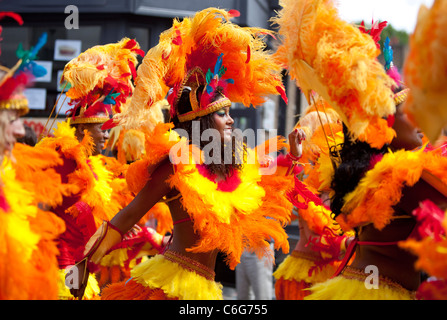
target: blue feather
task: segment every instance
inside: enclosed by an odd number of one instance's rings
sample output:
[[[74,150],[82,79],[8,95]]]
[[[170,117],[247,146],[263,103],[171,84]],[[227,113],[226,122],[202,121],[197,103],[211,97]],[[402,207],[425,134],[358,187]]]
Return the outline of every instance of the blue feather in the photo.
[[[115,105],[116,103],[115,99],[121,94],[119,93],[113,93],[113,90],[104,98],[103,103],[106,104]]]
[[[30,54],[30,58],[35,59],[37,55],[40,50],[46,43],[48,38],[48,35],[45,31],[39,38],[38,42],[37,43],[32,49]]]
[[[207,93],[210,94],[213,92],[213,88],[209,85],[207,85],[206,88]]]
[[[391,46],[390,45],[390,41],[389,37],[387,37],[384,43],[383,52],[383,54],[385,62],[385,69],[387,70],[390,68],[391,64],[393,61],[393,51]]]
[[[47,74],[47,70],[43,67],[37,64],[33,61],[31,61],[29,66],[28,67],[28,68],[32,73],[35,78],[36,76],[36,78],[45,76]]]
[[[39,38],[37,44],[28,51],[23,49],[22,43],[19,43],[16,53],[17,57],[22,60],[20,65],[15,74],[21,73],[19,72],[27,71],[32,73],[34,77],[40,77],[44,76],[47,72],[45,68],[37,64],[32,60],[35,60],[40,49],[46,44],[48,36],[47,33],[43,33]]]
[[[223,58],[223,53],[221,53],[218,58],[214,69],[214,73],[213,76],[217,75],[221,75],[220,74],[221,69],[223,62],[222,56]]]

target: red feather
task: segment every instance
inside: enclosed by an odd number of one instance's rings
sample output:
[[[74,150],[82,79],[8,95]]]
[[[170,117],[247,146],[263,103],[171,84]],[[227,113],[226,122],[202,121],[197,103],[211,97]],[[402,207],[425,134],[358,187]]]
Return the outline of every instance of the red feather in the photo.
[[[240,12],[238,10],[232,9],[228,11],[230,17],[238,17],[240,16]]]
[[[387,21],[384,21],[379,23],[372,20],[372,25],[370,30],[366,30],[365,25],[363,20],[360,26],[359,30],[364,33],[368,34],[372,37],[376,44],[376,46],[380,49],[379,41],[382,30],[387,26]]]
[[[282,98],[287,105],[288,103],[288,98],[287,98],[285,90],[280,86],[276,86],[277,91],[279,92]]]
[[[137,75],[134,63],[130,60],[128,60],[130,69],[131,69],[132,75],[134,79],[138,76]],[[127,73],[125,76],[127,77],[128,75]],[[123,78],[124,76],[124,75],[122,76]]]
[[[134,39],[130,39],[129,42],[128,40],[124,47],[126,49],[133,49],[137,44],[137,43]]]
[[[4,212],[8,212],[9,210],[9,206],[5,196],[2,188],[0,188],[0,207]]]
[[[6,100],[10,98],[15,92],[19,87],[26,87],[34,78],[31,73],[22,72],[17,75],[6,80],[1,87],[0,94],[0,100]]]
[[[308,207],[308,202],[313,202],[317,205],[323,205],[322,200],[316,195],[309,190],[305,184],[301,182],[297,176],[295,176],[295,185],[294,189],[288,192],[287,193],[287,197],[289,200],[294,206],[298,208],[305,209]],[[299,202],[297,199],[298,194],[299,195],[303,198],[304,202]]]
[[[436,241],[440,241],[445,234],[442,224],[444,217],[444,212],[435,204],[429,200],[424,200],[417,209],[415,209],[412,213],[417,219],[418,222],[416,227],[419,233],[423,237],[427,237],[432,236]]]
[[[115,123],[113,118],[111,119],[110,119],[103,124],[101,128],[103,130],[108,130],[113,128],[117,126],[118,124],[119,123]]]
[[[181,46],[183,42],[182,41],[180,30],[177,29],[176,32],[176,36],[172,41],[173,44]]]
[[[15,20],[19,25],[23,25],[23,21],[22,17],[18,14],[13,12],[0,12],[0,20],[1,20],[6,17],[9,17]]]

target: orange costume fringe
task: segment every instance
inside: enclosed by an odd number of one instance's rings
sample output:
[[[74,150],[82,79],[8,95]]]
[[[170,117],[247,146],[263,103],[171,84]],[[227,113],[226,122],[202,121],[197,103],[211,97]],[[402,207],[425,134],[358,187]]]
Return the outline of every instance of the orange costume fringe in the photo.
[[[49,170],[49,180],[45,179],[45,168],[51,165],[51,161],[55,159],[54,154],[49,152],[44,154],[50,159],[46,165],[42,153],[29,167],[21,162],[19,170],[9,159],[5,158],[2,166],[1,175],[2,185],[1,189],[0,228],[1,243],[0,258],[0,300],[48,300],[58,299],[58,263],[56,257],[59,252],[56,245],[56,239],[65,229],[64,221],[52,213],[42,211],[36,206],[43,195],[42,191],[49,185],[56,186],[57,182],[57,177],[52,176]],[[29,181],[24,182],[19,179],[34,173],[44,179],[37,185]],[[17,144],[18,149],[30,149],[33,155],[39,154],[30,147]],[[18,159],[25,153],[14,149],[14,154]]]
[[[362,271],[348,266],[340,276],[331,279],[324,282],[313,285],[310,289],[311,293],[304,298],[304,300],[385,300],[415,300],[415,293],[407,290],[395,282],[383,276],[379,275],[378,284],[377,288],[368,287],[367,285],[373,285],[368,278],[371,275]]]
[[[314,284],[325,281],[331,277],[336,270],[336,266],[332,264],[327,264],[320,268],[317,268],[315,262],[321,259],[319,253],[311,254],[300,252],[294,250],[281,264],[273,274],[276,279],[275,286],[275,294],[277,300],[303,300],[303,298],[311,293],[306,290]]]
[[[402,194],[402,188],[405,186],[412,186],[423,177],[423,172],[426,171],[440,180],[443,184],[447,184],[447,177],[444,172],[447,172],[447,158],[432,152],[427,152],[423,149],[415,151],[406,151],[402,150],[385,154],[382,159],[375,165],[373,169],[369,170],[361,180],[355,190],[345,196],[345,204],[342,209],[345,214],[339,215],[336,220],[344,230],[351,230],[355,227],[369,223],[373,223],[375,228],[379,230],[383,229],[391,221],[394,211],[392,207],[399,202]]]

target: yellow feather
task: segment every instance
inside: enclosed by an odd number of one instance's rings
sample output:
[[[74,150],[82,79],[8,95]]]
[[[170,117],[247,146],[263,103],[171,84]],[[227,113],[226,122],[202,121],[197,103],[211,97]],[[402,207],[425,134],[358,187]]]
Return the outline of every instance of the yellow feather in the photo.
[[[409,114],[411,119],[427,136],[431,143],[435,143],[442,133],[442,129],[446,127],[447,123],[447,98],[445,85],[447,82],[446,74],[447,64],[447,37],[444,31],[447,27],[447,2],[440,0],[435,0],[432,7],[429,9],[423,5],[420,6],[416,27],[410,38],[408,55],[404,64],[404,80],[406,84],[410,89],[409,95],[405,104],[405,110]]]
[[[354,137],[367,142],[373,141],[375,147],[382,146],[393,138],[392,134],[378,136],[371,133],[365,133],[372,119],[385,117],[394,113],[395,109],[391,88],[393,80],[386,75],[384,69],[376,59],[380,52],[370,36],[362,33],[355,27],[338,18],[338,13],[331,0],[281,0],[280,4],[282,8],[277,17],[272,20],[279,26],[279,33],[282,37],[282,43],[274,56],[287,67],[292,78],[296,80],[298,85],[311,105],[312,101],[312,91],[316,92],[336,110],[342,120],[348,127]],[[381,128],[379,129],[392,131],[392,128]]]

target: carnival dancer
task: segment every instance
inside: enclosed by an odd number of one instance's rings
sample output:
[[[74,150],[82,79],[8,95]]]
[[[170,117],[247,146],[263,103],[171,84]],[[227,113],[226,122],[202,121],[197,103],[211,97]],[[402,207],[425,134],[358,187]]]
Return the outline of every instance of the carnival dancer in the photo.
[[[445,15],[447,11],[447,4],[442,1],[435,1],[431,8],[421,5],[416,26],[409,43],[409,53],[404,64],[403,74],[405,82],[410,89],[409,96],[403,110],[412,122],[420,126],[432,144],[430,152],[436,153],[443,157],[447,156],[445,134],[442,138],[438,138],[446,124],[445,109],[445,73],[439,71],[447,61],[446,52],[442,49],[446,44],[445,35],[440,31],[447,22]],[[447,299],[446,231],[447,227],[446,218],[446,210],[427,200],[420,203],[419,207],[412,212],[418,222],[419,238],[408,239],[398,245],[417,255],[416,269],[425,271],[430,277],[420,285],[416,293],[416,299],[428,299],[443,300]],[[430,178],[446,196],[447,187],[432,177]],[[431,57],[422,65],[420,61],[425,60],[427,55]]]
[[[137,63],[137,54],[143,54],[135,40],[124,38],[120,42],[90,48],[71,61],[65,66],[62,81],[66,80],[71,85],[66,94],[71,100],[69,104],[74,107],[69,110],[66,121],[59,123],[54,132],[54,137],[44,137],[35,148],[51,148],[59,152],[63,160],[63,164],[55,168],[61,176],[63,183],[70,188],[71,193],[63,198],[63,203],[50,209],[65,221],[66,230],[59,238],[60,295],[60,299],[73,299],[70,290],[71,277],[78,276],[69,274],[66,281],[66,268],[75,264],[82,256],[84,246],[102,222],[111,219],[116,211],[122,208],[120,204],[112,198],[112,174],[103,163],[99,155],[108,137],[108,132],[101,127],[108,121],[113,113],[119,111],[133,91],[132,77]],[[87,278],[88,283],[84,298],[89,299],[99,298],[100,289],[95,276],[92,272]],[[89,269],[93,272],[98,271],[98,266],[91,265]],[[133,235],[129,240],[133,242],[135,239]]]
[[[372,38],[339,18],[336,9],[330,1],[298,1],[296,11],[300,13],[297,21],[307,21],[296,31],[288,30],[291,39],[298,39],[297,64],[303,74],[297,74],[298,83],[305,93],[310,89],[314,89],[337,110],[343,122],[344,141],[331,185],[331,208],[342,230],[355,230],[356,236],[347,249],[345,257],[333,278],[320,284],[313,285],[310,289],[312,293],[304,299],[412,299],[419,280],[419,275],[414,268],[414,256],[398,247],[397,243],[409,237],[416,225],[411,213],[418,203],[428,198],[437,203],[445,203],[445,197],[424,178],[427,171],[441,179],[446,160],[424,151],[409,151],[421,145],[421,135],[409,122],[399,105],[404,99],[407,92],[387,74],[376,58],[380,51]],[[368,290],[364,282],[371,272],[375,272],[378,284],[377,290]],[[346,268],[346,262],[355,250],[354,261]],[[372,265],[377,267],[373,270],[367,269]],[[313,49],[305,50],[312,43]]]
[[[0,157],[1,161],[0,180],[0,232],[1,236],[0,263],[0,300],[49,300],[58,298],[58,267],[56,257],[58,253],[56,239],[65,229],[64,222],[52,213],[40,210],[39,204],[43,198],[52,197],[56,201],[62,197],[60,178],[50,166],[61,162],[56,151],[37,152],[31,147],[20,144],[16,144],[16,140],[24,135],[25,131],[20,117],[28,112],[28,102],[23,92],[26,87],[30,86],[35,77],[45,73],[33,61],[41,47],[46,43],[46,34],[43,34],[36,45],[29,50],[18,50],[19,62],[11,69],[0,65]],[[20,16],[11,12],[0,12],[0,18],[11,17],[21,24],[23,23]]]
[[[331,153],[335,151],[343,140],[342,125],[336,112],[328,103],[319,98],[315,98],[316,102],[310,106],[295,126],[305,133],[306,138],[303,142],[303,154],[299,162],[302,166],[301,179],[297,184],[304,183],[309,190],[319,197],[307,202],[303,201],[303,197],[298,188],[288,194],[292,203],[296,205],[297,216],[300,233],[300,237],[294,249],[278,267],[274,274],[275,280],[275,295],[277,300],[301,300],[310,293],[307,289],[313,284],[325,281],[333,275],[346,249],[346,242],[349,236],[342,233],[340,228],[332,218],[329,206],[330,181],[334,170]]]
[[[174,223],[173,238],[166,251],[135,267],[128,281],[110,286],[103,291],[102,299],[222,299],[222,286],[214,281],[214,268],[218,250],[223,252],[230,269],[239,264],[241,252],[246,249],[254,251],[261,257],[265,255],[273,257],[268,240],[273,239],[276,248],[288,252],[287,236],[283,227],[289,220],[292,207],[285,197],[285,192],[293,186],[293,176],[263,175],[257,155],[243,144],[236,145],[232,136],[233,120],[230,115],[231,102],[239,102],[247,106],[261,104],[269,94],[285,93],[280,78],[280,68],[266,51],[262,37],[269,31],[257,28],[241,28],[228,20],[238,12],[208,8],[181,22],[174,20],[173,27],[161,34],[159,44],[149,51],[138,70],[135,92],[128,110],[113,120],[133,128],[143,111],[162,98],[172,89],[168,98],[171,105],[172,123],[158,125],[146,139],[152,146],[146,149],[146,156],[129,167],[127,178],[129,186],[139,192],[135,199],[108,223],[103,225],[89,242],[85,250],[85,259],[78,266],[79,271],[87,261],[97,261],[151,207],[166,195]],[[258,154],[276,143],[280,147],[285,146],[282,139],[275,138],[257,150]],[[297,156],[298,144],[296,140],[290,142],[290,150]],[[207,145],[202,133],[208,133],[208,141],[215,142]],[[194,141],[194,133],[202,137]],[[171,129],[175,127],[183,137]]]

